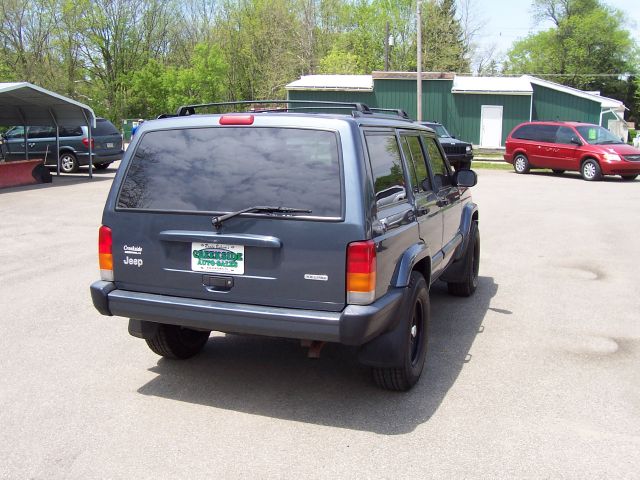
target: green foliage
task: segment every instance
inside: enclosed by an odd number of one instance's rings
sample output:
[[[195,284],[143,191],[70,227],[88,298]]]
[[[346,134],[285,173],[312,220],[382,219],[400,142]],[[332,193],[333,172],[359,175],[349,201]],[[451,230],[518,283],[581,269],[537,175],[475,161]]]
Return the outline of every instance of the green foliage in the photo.
[[[457,17],[455,0],[440,0],[427,3],[423,17],[423,45],[425,50],[423,55],[424,69],[431,71],[460,72],[465,73],[470,71],[470,64],[468,56],[468,45],[464,44],[462,27]]]
[[[347,51],[343,51],[334,47],[325,57],[320,60],[318,69],[318,73],[323,74],[367,74],[371,72],[366,71],[360,61],[360,57]]]
[[[534,8],[538,18],[551,20],[554,24],[553,28],[529,36],[515,43],[509,52],[504,66],[507,73],[519,74],[526,73],[536,75],[557,74],[550,79],[584,90],[599,90],[604,95],[612,96],[623,101],[629,106],[633,106],[633,93],[628,91],[630,86],[635,90],[633,83],[618,77],[624,74],[637,72],[639,68],[637,47],[626,29],[622,27],[623,17],[621,12],[609,8],[597,0],[534,0]]]

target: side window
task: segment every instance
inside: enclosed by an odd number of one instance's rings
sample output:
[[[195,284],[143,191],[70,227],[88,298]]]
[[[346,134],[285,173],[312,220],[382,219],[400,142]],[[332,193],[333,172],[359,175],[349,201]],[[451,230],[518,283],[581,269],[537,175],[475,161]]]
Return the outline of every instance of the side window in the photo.
[[[519,128],[513,133],[512,138],[526,140],[532,140],[534,137],[533,138],[534,132],[533,133],[534,126],[532,125],[525,125]]]
[[[396,138],[394,134],[390,133],[385,135],[375,134],[366,134],[366,140],[373,176],[376,199],[376,203],[378,207],[383,207],[406,199],[406,194],[404,178],[400,152]]]
[[[24,127],[20,126],[19,127],[15,127],[7,134],[7,138],[17,139],[18,138],[23,138],[24,136]]]
[[[60,135],[61,137],[82,136],[83,134],[81,127],[77,126],[79,127],[62,127],[60,130]]]
[[[417,193],[425,191],[425,186],[430,192],[432,189],[431,182],[418,136],[407,136],[401,136],[402,149],[409,168],[409,175],[413,191]]]
[[[428,152],[434,178],[434,190],[437,191],[442,188],[447,187],[452,185],[450,174],[448,167],[436,143],[435,139],[424,136],[422,136],[423,140]]]
[[[571,128],[567,127],[559,127],[556,136],[556,143],[563,144],[571,144],[571,139],[578,136],[575,133]]]
[[[551,143],[555,143],[556,138],[556,134],[558,127],[551,125],[532,125],[531,136],[530,140],[541,142]]]
[[[28,128],[28,133],[29,137],[34,139],[41,138],[55,137],[55,131],[52,127],[42,126],[33,126]]]

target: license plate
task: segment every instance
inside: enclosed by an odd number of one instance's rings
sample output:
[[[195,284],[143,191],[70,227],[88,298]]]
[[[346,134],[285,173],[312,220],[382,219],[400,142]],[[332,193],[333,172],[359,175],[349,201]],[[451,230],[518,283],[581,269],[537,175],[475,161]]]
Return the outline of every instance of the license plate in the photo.
[[[193,271],[213,273],[227,273],[240,275],[244,274],[244,246],[213,243],[207,243],[193,242],[191,252],[191,267]]]
[[[114,147],[114,143],[106,143],[106,147],[108,148],[112,148]]]

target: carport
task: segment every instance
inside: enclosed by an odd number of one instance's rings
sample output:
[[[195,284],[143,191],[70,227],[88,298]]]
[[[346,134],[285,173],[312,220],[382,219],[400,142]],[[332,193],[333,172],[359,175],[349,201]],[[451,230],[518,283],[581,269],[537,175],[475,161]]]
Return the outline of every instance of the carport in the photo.
[[[19,82],[17,83],[0,83],[0,125],[24,127],[24,137],[25,159],[29,161],[29,149],[28,126],[43,126],[54,127],[56,131],[56,153],[57,175],[60,175],[60,128],[69,127],[87,126],[88,134],[89,162],[89,178],[93,177],[93,150],[91,128],[96,126],[96,118],[94,112],[89,106],[27,82]]]

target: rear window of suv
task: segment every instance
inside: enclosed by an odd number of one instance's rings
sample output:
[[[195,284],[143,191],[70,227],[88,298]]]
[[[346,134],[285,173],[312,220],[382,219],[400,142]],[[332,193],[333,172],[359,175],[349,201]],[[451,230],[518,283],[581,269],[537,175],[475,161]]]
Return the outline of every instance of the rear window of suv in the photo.
[[[312,210],[311,216],[342,217],[342,185],[337,133],[328,131],[287,128],[214,127],[153,131],[143,135],[132,158],[116,204],[121,209],[137,209],[163,211],[230,212],[254,206],[280,206]]]

